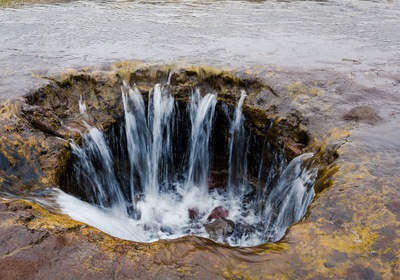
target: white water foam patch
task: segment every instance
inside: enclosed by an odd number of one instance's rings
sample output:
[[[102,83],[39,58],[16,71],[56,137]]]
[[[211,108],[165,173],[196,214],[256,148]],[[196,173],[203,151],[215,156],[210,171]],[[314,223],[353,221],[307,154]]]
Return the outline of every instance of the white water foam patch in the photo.
[[[106,208],[92,205],[62,191],[58,190],[56,201],[62,213],[68,215],[75,220],[88,224],[112,236],[128,240],[140,242],[153,242],[160,239],[175,239],[187,235],[194,235],[206,238],[210,237],[202,225],[209,223],[207,216],[214,208],[222,205],[230,210],[228,218],[236,224],[243,223],[247,225],[267,225],[268,228],[255,229],[238,237],[233,236],[218,241],[234,246],[251,247],[270,241],[276,241],[282,238],[286,230],[293,222],[297,221],[305,214],[307,207],[314,196],[314,191],[307,186],[311,181],[310,177],[315,176],[315,170],[308,171],[304,170],[302,176],[295,178],[293,184],[282,178],[280,185],[286,185],[287,196],[272,202],[275,196],[271,194],[271,198],[267,201],[265,215],[261,216],[252,211],[243,216],[242,197],[233,198],[227,193],[223,195],[219,194],[215,191],[205,195],[202,189],[196,188],[186,192],[182,186],[177,187],[177,191],[147,197],[137,203],[137,209],[141,214],[140,220],[134,220],[118,207]],[[201,219],[192,220],[189,215],[189,209],[197,208]],[[292,162],[296,167],[300,167],[299,163],[305,158],[309,158],[313,154],[306,154],[297,158]],[[284,209],[279,212],[277,216],[272,207],[276,207],[276,203],[280,203]],[[291,220],[287,215],[295,215],[295,221]],[[271,221],[272,217],[276,218],[275,222]],[[287,208],[293,209],[290,213]]]
[[[199,189],[188,193],[181,189],[182,200],[178,202],[175,194],[167,194],[150,197],[137,203],[137,208],[142,214],[140,220],[135,220],[120,212],[120,208],[105,208],[88,203],[81,200],[58,189],[55,189],[56,195],[56,203],[60,208],[62,213],[68,215],[75,220],[92,226],[112,236],[128,240],[140,242],[153,242],[160,239],[175,239],[187,235],[194,235],[202,237],[209,237],[202,224],[208,223],[206,213],[210,213],[215,207],[226,204],[226,198],[216,193],[205,196]],[[198,220],[194,221],[190,219],[188,209],[197,208],[202,218]],[[236,207],[230,201],[232,219],[240,214],[239,205],[240,201],[235,201]]]

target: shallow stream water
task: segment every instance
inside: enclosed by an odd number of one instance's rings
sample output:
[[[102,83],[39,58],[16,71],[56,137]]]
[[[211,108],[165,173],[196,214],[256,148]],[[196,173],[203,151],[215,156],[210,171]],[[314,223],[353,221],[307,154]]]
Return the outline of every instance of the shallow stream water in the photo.
[[[21,90],[30,88],[33,82],[40,83],[34,76],[53,73],[73,67],[97,66],[120,60],[141,60],[149,62],[174,63],[178,61],[236,68],[264,67],[268,66],[338,70],[351,74],[364,83],[380,85],[391,82],[391,76],[399,74],[400,70],[400,10],[399,1],[311,1],[182,1],[62,1],[58,3],[29,5],[0,9],[0,98],[22,95]]]

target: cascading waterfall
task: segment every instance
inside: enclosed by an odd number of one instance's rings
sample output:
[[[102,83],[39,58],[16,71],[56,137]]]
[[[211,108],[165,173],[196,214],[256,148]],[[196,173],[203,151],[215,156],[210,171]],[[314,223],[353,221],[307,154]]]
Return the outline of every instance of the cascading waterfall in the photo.
[[[91,202],[104,208],[109,208],[126,215],[125,199],[114,173],[111,155],[101,131],[86,124],[86,125],[90,134],[84,135],[85,146],[81,147],[74,143],[71,143],[72,151],[78,160],[75,162],[74,166],[77,171],[77,176],[81,177],[86,186],[84,190],[87,191],[87,197],[91,198]]]
[[[143,192],[144,186],[148,185],[149,180],[147,171],[149,168],[149,154],[147,142],[150,136],[147,129],[142,129],[147,126],[147,122],[145,118],[145,107],[142,95],[138,92],[137,88],[132,89],[124,85],[121,89],[125,115],[125,125],[127,141],[128,154],[130,166],[130,192],[133,199]],[[134,178],[138,178],[137,182]]]
[[[159,193],[160,182],[167,183],[168,179],[168,169],[170,161],[169,158],[171,155],[171,146],[172,144],[171,137],[174,112],[174,98],[169,93],[167,89],[158,84],[154,88],[152,96],[149,96],[148,115],[148,130],[150,131],[149,148],[150,157],[148,161],[148,169],[149,179],[148,184],[145,188],[145,195],[155,196]]]
[[[277,169],[265,171],[267,163],[261,161],[257,186],[251,186],[248,181],[248,169],[247,162],[249,142],[249,133],[246,129],[242,108],[246,95],[243,90],[230,122],[228,146],[229,150],[228,176],[226,185],[209,191],[210,169],[213,155],[210,146],[210,140],[213,134],[217,95],[209,93],[202,96],[199,89],[192,90],[188,105],[179,107],[170,90],[170,83],[164,85],[158,84],[149,92],[147,107],[138,87],[124,84],[121,88],[124,111],[124,121],[121,127],[125,135],[129,178],[126,182],[118,179],[114,158],[110,142],[104,134],[97,129],[87,125],[89,133],[83,136],[83,146],[71,143],[74,159],[74,167],[77,185],[82,186],[89,204],[60,191],[57,201],[62,211],[75,219],[92,225],[114,236],[137,241],[148,242],[164,238],[175,238],[190,234],[208,237],[237,246],[253,246],[261,243],[277,241],[282,237],[289,226],[303,216],[314,195],[313,187],[317,170],[304,166],[313,154],[304,154],[294,159],[288,165],[275,154],[275,161],[280,161]],[[184,136],[188,137],[187,146],[174,143],[174,139]],[[184,120],[183,125],[178,126],[174,119],[179,115]],[[183,126],[188,135],[180,135],[179,126]],[[83,102],[79,102],[83,114],[87,114]],[[231,227],[231,231],[221,227],[221,223]],[[254,199],[250,203],[247,198],[252,192]],[[213,232],[222,232],[222,236],[213,236]]]

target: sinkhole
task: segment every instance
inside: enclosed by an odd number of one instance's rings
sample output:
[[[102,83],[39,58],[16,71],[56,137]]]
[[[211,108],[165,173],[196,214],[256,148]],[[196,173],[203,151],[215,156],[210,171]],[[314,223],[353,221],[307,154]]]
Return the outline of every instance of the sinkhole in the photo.
[[[315,194],[314,187],[317,171],[313,163],[313,154],[288,155],[283,143],[279,143],[273,135],[277,131],[273,120],[266,119],[262,129],[247,118],[245,108],[247,93],[243,90],[229,102],[219,97],[218,90],[207,90],[194,86],[184,89],[184,93],[177,95],[170,80],[164,83],[156,84],[147,91],[142,91],[134,84],[122,84],[120,93],[123,111],[106,131],[90,124],[89,109],[82,98],[79,102],[79,110],[86,128],[79,142],[71,141],[71,155],[59,180],[59,185],[62,190],[57,200],[62,211],[75,219],[92,225],[116,237],[142,242],[151,242],[161,239],[171,239],[189,235],[197,235],[234,246],[252,246],[280,240],[284,235],[288,227],[303,217]],[[301,130],[297,142],[306,146],[309,140],[307,134]]]

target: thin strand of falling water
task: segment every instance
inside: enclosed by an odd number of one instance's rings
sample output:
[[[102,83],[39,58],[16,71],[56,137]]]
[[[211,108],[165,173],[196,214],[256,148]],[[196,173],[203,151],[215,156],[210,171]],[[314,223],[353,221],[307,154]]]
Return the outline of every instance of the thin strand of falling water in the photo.
[[[123,86],[121,87],[122,97],[124,108],[125,126],[125,130],[127,141],[128,154],[130,166],[130,172],[129,176],[130,180],[130,190],[133,203],[135,198],[143,194],[145,188],[148,184],[148,173],[150,161],[149,156],[148,143],[150,136],[147,127],[147,121],[145,117],[145,107],[142,95],[135,85],[131,88],[124,82]],[[138,178],[137,182],[134,178]]]
[[[236,196],[243,197],[247,184],[247,160],[248,140],[248,136],[245,129],[244,124],[244,117],[242,113],[242,108],[244,100],[247,96],[246,92],[242,89],[241,96],[235,110],[233,120],[230,126],[230,133],[231,137],[230,141],[229,160],[229,174],[228,187],[230,191],[231,196]]]
[[[170,85],[171,83],[173,73],[172,69],[171,71],[169,71],[168,77],[166,85]]]
[[[205,194],[208,190],[209,164],[210,160],[209,142],[212,130],[215,110],[215,106],[217,102],[216,95],[209,93],[202,97],[198,88],[193,93],[190,106],[190,112],[192,128],[189,149],[189,164],[188,175],[186,185],[187,192],[195,186],[196,186],[202,189]]]
[[[279,177],[282,173],[284,169],[287,165],[286,159],[282,151],[274,151],[269,143],[267,137],[264,142],[262,151],[261,156],[261,160],[259,168],[258,175],[257,194],[254,202],[255,206],[255,210],[258,214],[262,212],[265,206],[265,204],[271,191],[275,186]]]
[[[149,184],[146,188],[146,194],[151,196],[158,195],[160,186],[160,178],[163,182],[167,177],[166,170],[160,170],[160,166],[162,166],[166,163],[170,162],[169,158],[173,155],[170,154],[172,142],[171,137],[173,125],[174,109],[174,97],[169,92],[166,87],[161,86],[160,84],[156,84],[152,92],[152,96],[149,95],[149,100],[148,119],[148,126],[152,137],[151,138],[149,149],[150,153],[149,172]]]
[[[80,96],[79,103],[79,110],[80,114],[84,117],[85,120],[88,120],[89,118],[87,112],[87,107],[84,101],[83,100],[82,96]]]
[[[117,212],[127,215],[125,204],[125,200],[118,182],[115,176],[111,152],[102,132],[101,132],[96,128],[92,127],[85,122],[82,123],[87,127],[89,134],[82,135],[84,145],[81,147],[72,141],[70,143],[72,151],[76,158],[74,166],[77,174],[79,174],[78,181],[81,184],[87,185],[89,188],[88,197],[95,203],[102,207],[113,209]],[[96,162],[96,166],[94,165],[94,161]]]
[[[307,153],[297,157],[290,162],[281,175],[276,185],[272,190],[267,199],[262,219],[265,223],[265,234],[263,238],[265,241],[274,242],[282,238],[289,226],[303,217],[306,212],[308,206],[311,202],[315,194],[314,188],[313,188],[318,169],[314,168],[308,170],[302,167],[304,161],[313,158],[313,153]]]

